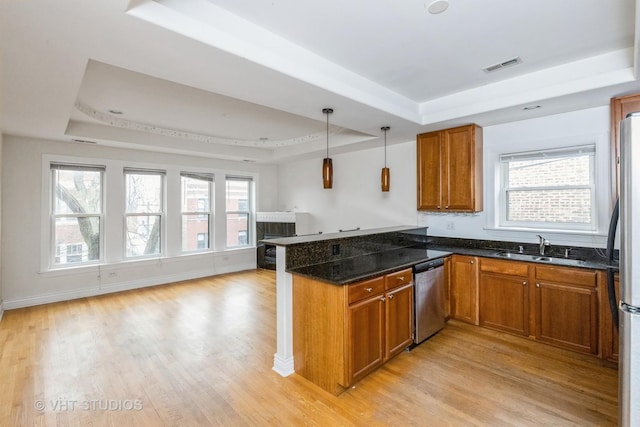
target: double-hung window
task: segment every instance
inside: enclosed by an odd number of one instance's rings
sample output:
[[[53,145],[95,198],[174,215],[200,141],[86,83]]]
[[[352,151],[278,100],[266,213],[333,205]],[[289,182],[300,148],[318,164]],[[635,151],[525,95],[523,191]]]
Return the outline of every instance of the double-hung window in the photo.
[[[248,177],[228,176],[226,178],[226,233],[227,247],[232,247],[247,246],[251,244],[250,226],[251,222],[252,208],[252,178]]]
[[[576,230],[596,230],[595,187],[595,145],[579,146],[518,153],[504,154],[500,156],[502,184],[502,190],[500,196],[500,226],[507,227]]]
[[[52,176],[52,192],[51,237],[52,247],[50,264],[54,267],[60,267],[99,262],[101,258],[101,253],[103,229],[103,188],[104,166],[51,163],[50,167]]]
[[[212,222],[212,190],[214,177],[213,174],[201,173],[195,173],[181,172],[181,205],[182,225],[181,229],[182,239],[182,252],[210,249],[211,245],[210,233]]]
[[[160,170],[125,168],[125,254],[126,258],[157,256],[162,253],[164,206],[164,191],[165,171]]]

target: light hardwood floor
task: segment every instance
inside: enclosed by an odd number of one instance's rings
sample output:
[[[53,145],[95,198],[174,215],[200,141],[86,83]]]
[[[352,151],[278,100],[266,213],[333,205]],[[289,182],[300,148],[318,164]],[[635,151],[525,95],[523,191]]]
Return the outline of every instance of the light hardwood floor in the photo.
[[[617,425],[617,371],[601,365],[597,359],[451,320],[445,329],[410,352],[404,352],[336,398],[296,375],[284,379],[271,370],[275,345],[275,275],[272,271],[257,270],[5,312],[0,327],[0,426],[60,425],[65,426],[129,426],[286,425],[346,426],[353,425],[436,426]]]

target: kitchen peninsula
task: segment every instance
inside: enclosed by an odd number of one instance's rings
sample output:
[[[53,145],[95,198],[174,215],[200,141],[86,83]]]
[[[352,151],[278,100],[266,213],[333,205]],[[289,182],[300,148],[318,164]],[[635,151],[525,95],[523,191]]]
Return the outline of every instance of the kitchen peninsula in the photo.
[[[282,376],[290,375],[295,372],[293,342],[293,274],[312,280],[336,286],[342,286],[409,268],[418,263],[431,259],[449,255],[449,252],[431,250],[426,247],[426,227],[400,226],[376,229],[347,231],[338,233],[309,235],[275,239],[269,239],[268,243],[276,246],[277,338],[277,350],[274,356],[274,370]]]

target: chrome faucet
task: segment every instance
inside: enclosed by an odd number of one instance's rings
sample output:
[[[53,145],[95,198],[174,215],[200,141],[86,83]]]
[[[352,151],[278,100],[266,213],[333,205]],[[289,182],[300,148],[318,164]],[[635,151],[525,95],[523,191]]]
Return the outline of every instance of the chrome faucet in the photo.
[[[540,235],[536,235],[539,239],[539,251],[541,256],[544,256],[545,248],[545,246],[550,246],[550,242]]]

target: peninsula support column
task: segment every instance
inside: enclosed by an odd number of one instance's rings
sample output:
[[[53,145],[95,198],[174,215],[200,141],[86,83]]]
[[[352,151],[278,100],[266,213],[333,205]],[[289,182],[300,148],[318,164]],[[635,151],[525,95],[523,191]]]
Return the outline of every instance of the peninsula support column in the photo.
[[[274,355],[274,364],[272,369],[283,377],[289,376],[295,372],[294,368],[293,347],[292,318],[292,274],[285,272],[286,260],[286,247],[282,246],[276,246],[276,342],[276,352]]]

